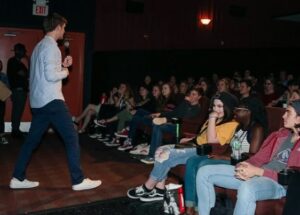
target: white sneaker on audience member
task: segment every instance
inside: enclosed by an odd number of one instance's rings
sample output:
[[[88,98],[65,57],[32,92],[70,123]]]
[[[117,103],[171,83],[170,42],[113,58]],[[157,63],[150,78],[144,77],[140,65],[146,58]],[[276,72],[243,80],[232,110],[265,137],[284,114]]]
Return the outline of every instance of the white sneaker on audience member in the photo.
[[[130,139],[126,139],[123,143],[123,145],[118,147],[118,150],[123,151],[128,150],[133,148],[133,146]]]
[[[84,179],[80,184],[73,185],[72,188],[75,191],[79,191],[93,189],[101,185],[101,180],[91,180],[88,178]]]
[[[121,130],[122,131],[116,132],[114,133],[116,137],[128,138],[126,137],[128,137],[129,129],[125,128]]]
[[[149,153],[150,146],[147,144],[141,144],[137,146],[129,152],[130,154],[137,155],[148,155]]]
[[[26,179],[25,179],[22,181],[19,180],[15,178],[12,178],[10,182],[9,187],[12,189],[28,189],[32,188],[37,187],[39,186],[39,182],[35,181],[30,181]]]
[[[104,144],[109,147],[115,147],[120,145],[120,143],[119,139],[115,138],[113,138],[109,141],[105,141]]]
[[[95,138],[101,138],[102,136],[102,134],[100,133],[95,133],[93,134],[89,134],[89,137],[94,139]]]

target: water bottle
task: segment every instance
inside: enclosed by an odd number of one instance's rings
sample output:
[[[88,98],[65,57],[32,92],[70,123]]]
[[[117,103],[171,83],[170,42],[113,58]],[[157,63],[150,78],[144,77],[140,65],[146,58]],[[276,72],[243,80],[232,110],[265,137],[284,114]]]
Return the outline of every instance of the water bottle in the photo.
[[[172,122],[175,126],[176,141],[177,144],[181,143],[180,142],[180,120],[177,118],[172,118]]]
[[[241,141],[236,137],[238,136],[234,136],[233,139],[232,139],[230,144],[232,149],[231,160],[231,165],[235,165],[241,161],[241,150],[242,146]]]

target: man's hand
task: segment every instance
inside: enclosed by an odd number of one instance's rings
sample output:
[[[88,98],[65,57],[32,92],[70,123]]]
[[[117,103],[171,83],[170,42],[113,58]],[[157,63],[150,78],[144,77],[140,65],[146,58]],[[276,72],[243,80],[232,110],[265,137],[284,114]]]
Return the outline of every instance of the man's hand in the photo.
[[[180,141],[181,145],[182,144],[192,141],[195,137],[192,137],[190,138],[182,138]]]
[[[71,56],[66,56],[64,59],[63,63],[62,64],[63,67],[66,68],[70,67],[72,64],[73,60]]]
[[[238,178],[242,180],[247,180],[255,176],[262,176],[264,172],[265,171],[261,168],[254,166],[251,164],[247,162],[242,162],[238,164],[235,169],[236,173],[236,178]]]
[[[155,118],[160,116],[160,113],[154,113],[150,115],[152,118]]]

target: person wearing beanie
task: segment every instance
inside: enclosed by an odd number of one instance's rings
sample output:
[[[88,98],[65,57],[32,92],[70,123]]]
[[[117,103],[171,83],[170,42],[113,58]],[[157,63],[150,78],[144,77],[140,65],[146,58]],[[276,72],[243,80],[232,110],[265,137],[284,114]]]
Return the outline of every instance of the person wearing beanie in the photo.
[[[252,120],[258,123],[263,127],[264,131],[264,135],[265,137],[268,133],[268,121],[266,109],[261,100],[254,96],[250,96],[240,100],[240,104],[250,110],[252,114],[251,113]]]
[[[142,185],[128,190],[127,196],[132,199],[140,199],[141,201],[148,202],[158,200],[162,200],[164,195],[165,183],[169,169],[181,164],[186,164],[187,160],[192,157],[197,155],[196,145],[201,145],[210,144],[216,147],[216,148],[226,150],[235,131],[238,123],[233,120],[233,110],[237,105],[237,100],[230,94],[224,92],[217,95],[213,98],[208,119],[207,120],[202,127],[199,134],[192,138],[185,138],[181,139],[179,144],[175,147],[175,145],[167,145],[159,147],[156,151],[154,167],[150,174],[150,175],[146,182]],[[208,155],[199,156],[198,162],[208,160]],[[218,153],[213,150],[213,155]],[[190,173],[190,175],[196,175],[196,173]],[[196,181],[192,179],[193,185]],[[190,169],[186,168],[186,172]]]
[[[215,194],[214,185],[225,188],[234,189],[238,192],[236,204],[234,210],[234,214],[241,214],[254,215],[257,201],[272,199],[279,199],[286,196],[286,188],[278,182],[278,173],[283,170],[290,168],[300,168],[300,138],[299,134],[300,118],[300,100],[296,100],[288,105],[283,116],[283,123],[284,127],[272,133],[266,138],[258,152],[246,161],[238,163],[236,166],[222,164],[218,165],[208,165],[200,168],[197,175],[196,182],[199,214],[204,215],[209,215],[211,209],[215,204]]]

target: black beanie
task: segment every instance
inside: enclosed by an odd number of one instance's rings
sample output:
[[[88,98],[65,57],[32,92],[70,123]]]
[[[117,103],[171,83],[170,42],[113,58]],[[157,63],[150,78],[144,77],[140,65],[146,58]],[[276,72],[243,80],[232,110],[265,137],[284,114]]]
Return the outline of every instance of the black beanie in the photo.
[[[300,116],[300,100],[295,100],[291,102],[290,105],[291,106],[294,108],[298,116]]]
[[[263,126],[264,130],[267,130],[268,126],[267,114],[264,106],[262,102],[257,97],[253,97],[252,96],[241,99],[240,102],[239,107],[243,107],[246,108],[251,111],[251,116],[253,120],[257,122]]]
[[[233,95],[229,93],[225,92],[220,92],[222,93],[218,93],[213,99],[218,99],[222,101],[223,105],[227,107],[232,113],[234,109],[236,106],[237,108],[238,102],[237,98]]]

